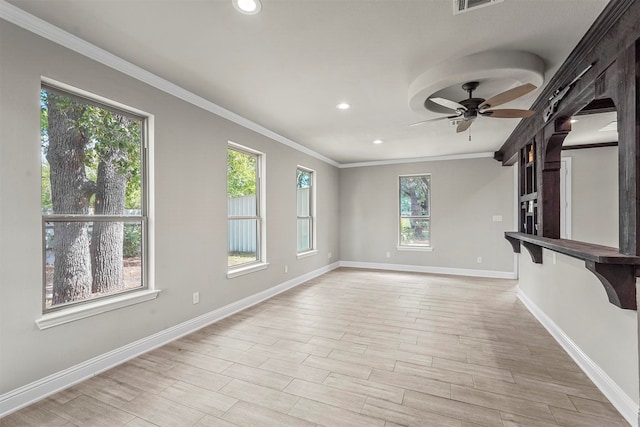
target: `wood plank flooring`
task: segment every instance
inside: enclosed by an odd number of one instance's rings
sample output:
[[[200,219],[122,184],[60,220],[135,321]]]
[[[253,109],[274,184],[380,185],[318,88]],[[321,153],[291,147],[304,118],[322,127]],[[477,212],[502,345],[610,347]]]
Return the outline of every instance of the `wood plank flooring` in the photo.
[[[4,418],[2,427],[25,426],[336,426],[449,426],[453,427],[584,426],[629,426],[623,418],[516,298],[514,281],[351,269],[338,269],[260,304],[135,359]]]

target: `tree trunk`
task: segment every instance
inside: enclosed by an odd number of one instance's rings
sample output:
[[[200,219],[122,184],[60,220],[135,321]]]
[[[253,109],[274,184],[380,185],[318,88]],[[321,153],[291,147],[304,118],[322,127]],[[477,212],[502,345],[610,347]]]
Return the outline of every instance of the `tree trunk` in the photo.
[[[46,156],[50,166],[50,176],[53,214],[89,214],[89,199],[93,191],[93,183],[87,179],[85,169],[85,148],[88,138],[79,130],[77,123],[84,111],[84,107],[54,94],[49,93],[47,98],[48,112],[48,137],[49,143]],[[89,236],[87,222],[54,222],[54,251],[55,257],[53,283],[53,305],[85,299],[91,296],[91,268],[89,252]]]
[[[411,209],[411,215],[422,215],[422,207],[419,201],[419,192],[414,188],[410,189]],[[420,236],[423,234],[422,219],[410,219],[411,226],[414,231],[414,237]]]
[[[124,231],[122,222],[94,222],[91,250],[91,255],[93,270],[92,292],[109,293],[121,289],[123,285],[123,247]],[[121,173],[121,165],[127,161],[127,155],[117,147],[109,147],[101,156],[98,168],[96,197],[95,198],[95,213],[102,215],[123,215],[124,212],[128,175]]]

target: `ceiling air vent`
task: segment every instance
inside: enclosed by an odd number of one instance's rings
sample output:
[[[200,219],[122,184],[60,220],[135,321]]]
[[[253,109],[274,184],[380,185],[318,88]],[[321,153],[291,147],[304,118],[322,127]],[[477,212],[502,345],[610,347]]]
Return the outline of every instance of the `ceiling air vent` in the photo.
[[[462,13],[479,8],[491,5],[505,1],[503,0],[453,0],[453,11],[454,15]]]

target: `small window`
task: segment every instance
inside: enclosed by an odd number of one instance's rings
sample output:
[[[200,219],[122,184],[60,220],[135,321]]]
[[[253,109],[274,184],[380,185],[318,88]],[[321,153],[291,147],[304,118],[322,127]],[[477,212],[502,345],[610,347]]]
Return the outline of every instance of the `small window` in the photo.
[[[296,191],[297,197],[297,250],[298,254],[314,250],[315,246],[315,222],[314,218],[315,214],[315,205],[314,182],[315,172],[309,169],[298,167],[296,170],[296,175],[297,187]]]
[[[234,144],[228,148],[227,179],[228,209],[228,267],[229,271],[249,266],[264,261],[264,256],[262,248],[263,240],[263,228],[261,198],[261,164],[263,155]]]
[[[430,174],[424,174],[420,175],[399,176],[399,246],[411,248],[427,248],[431,247],[430,238]]]
[[[41,116],[41,197],[44,259],[43,274],[43,312],[50,311],[115,295],[147,288],[145,275],[147,230],[146,187],[146,118],[120,108],[43,84],[40,94]]]

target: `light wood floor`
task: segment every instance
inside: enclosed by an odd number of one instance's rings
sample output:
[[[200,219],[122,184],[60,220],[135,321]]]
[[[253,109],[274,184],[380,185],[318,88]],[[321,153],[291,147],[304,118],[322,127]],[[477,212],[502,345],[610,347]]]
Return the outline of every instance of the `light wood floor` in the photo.
[[[347,269],[341,268],[122,365],[2,419],[2,426],[289,426],[507,426],[628,426],[622,417],[516,298],[514,281]]]

